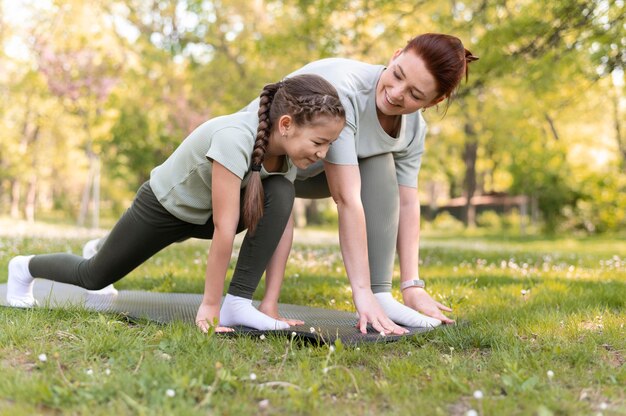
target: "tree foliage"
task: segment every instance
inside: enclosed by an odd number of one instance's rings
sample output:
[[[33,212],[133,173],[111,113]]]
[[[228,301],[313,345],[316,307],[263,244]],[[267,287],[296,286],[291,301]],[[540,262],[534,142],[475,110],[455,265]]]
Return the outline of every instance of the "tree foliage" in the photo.
[[[568,228],[596,232],[625,228],[626,158],[624,72],[626,65],[626,23],[624,1],[580,0],[413,1],[375,0],[103,0],[87,5],[77,0],[58,0],[47,3],[3,0],[0,16],[0,65],[4,70],[0,75],[0,123],[5,133],[0,139],[0,211],[16,216],[57,208],[79,218],[86,208],[103,205],[120,212],[135,190],[193,128],[208,118],[236,111],[255,97],[265,83],[273,82],[307,62],[332,55],[385,64],[393,52],[414,35],[430,31],[456,34],[480,60],[471,65],[468,82],[463,84],[447,110],[429,110],[425,114],[431,127],[419,185],[424,198],[444,205],[447,198],[466,197],[466,224],[473,223],[471,196],[494,193],[525,194],[535,201],[547,230]],[[98,201],[98,189],[103,193],[103,203]]]

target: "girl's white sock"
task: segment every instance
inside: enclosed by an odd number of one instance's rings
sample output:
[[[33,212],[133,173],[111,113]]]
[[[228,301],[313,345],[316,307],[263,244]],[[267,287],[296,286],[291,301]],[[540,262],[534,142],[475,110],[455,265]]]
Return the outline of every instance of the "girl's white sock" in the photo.
[[[241,325],[259,330],[277,330],[288,329],[290,325],[285,322],[277,320],[261,312],[252,305],[252,300],[237,296],[227,294],[223,301],[220,312],[220,326],[227,326],[229,327]]]
[[[37,303],[33,296],[33,287],[34,279],[28,268],[30,260],[33,256],[17,256],[10,260],[8,267],[7,301],[10,306],[22,308],[30,308],[36,306]]]
[[[436,327],[441,325],[441,321],[437,319],[426,316],[406,306],[395,300],[390,292],[381,292],[374,294],[383,309],[389,318],[397,324],[410,327]]]

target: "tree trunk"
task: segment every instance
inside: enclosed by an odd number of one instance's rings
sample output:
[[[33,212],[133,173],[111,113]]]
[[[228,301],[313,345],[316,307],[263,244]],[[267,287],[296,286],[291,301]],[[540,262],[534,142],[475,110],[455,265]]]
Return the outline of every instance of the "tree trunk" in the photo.
[[[465,177],[464,183],[466,200],[464,212],[464,222],[467,227],[475,227],[476,223],[475,218],[475,207],[471,202],[476,190],[476,165],[478,144],[476,138],[476,134],[472,125],[467,120],[465,127],[466,140],[464,149]]]
[[[88,172],[88,176],[83,188],[81,202],[77,224],[81,227],[85,226],[87,215],[88,215],[90,198],[91,189],[93,181],[93,171],[92,167],[93,163],[92,157],[90,154],[89,159],[90,167]]]
[[[615,136],[620,153],[621,157],[621,161],[622,169],[626,172],[626,140],[622,136],[622,132],[619,111],[619,98],[617,94],[613,94],[612,99],[613,115],[615,132]]]
[[[37,174],[32,174],[31,178],[30,178],[26,195],[25,208],[25,212],[26,220],[32,224],[35,220],[36,201],[37,187]]]
[[[93,186],[92,190],[93,194],[92,218],[92,222],[91,226],[95,229],[99,227],[99,217],[100,195],[100,185],[101,165],[99,157],[95,155],[94,160],[94,165]]]
[[[10,214],[11,218],[15,219],[19,219],[20,205],[21,183],[18,178],[11,181],[11,195]]]

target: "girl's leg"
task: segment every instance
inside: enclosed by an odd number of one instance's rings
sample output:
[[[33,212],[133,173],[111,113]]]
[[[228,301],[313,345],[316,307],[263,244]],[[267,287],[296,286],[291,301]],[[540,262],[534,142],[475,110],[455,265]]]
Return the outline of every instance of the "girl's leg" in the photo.
[[[392,154],[385,154],[359,160],[359,165],[362,185],[361,196],[366,218],[368,247],[368,253],[372,290],[389,318],[398,324],[414,327],[428,327],[440,325],[440,321],[425,316],[395,300],[391,295],[392,283],[399,219],[399,192],[394,161]]]
[[[266,270],[266,279],[265,294],[258,309],[269,315],[278,318],[278,301],[284,276],[285,268],[292,243],[294,222],[291,215],[290,219],[275,254],[270,261]],[[294,186],[296,197],[311,199],[316,199],[330,197],[330,192],[325,174],[322,173],[304,181],[295,180]],[[302,321],[286,320],[292,324],[299,324]]]
[[[140,189],[132,205],[117,223],[96,255],[89,259],[66,253],[49,254],[30,257],[19,256],[12,260],[9,269],[9,285],[7,298],[11,304],[10,297],[16,299],[16,306],[33,306],[24,300],[32,300],[32,277],[38,277],[79,286],[91,290],[100,289],[120,279],[153,255],[170,244],[188,236],[195,225],[179,220],[167,212],[156,199],[147,182]]]
[[[277,176],[264,179],[263,184],[265,196],[264,201],[264,214],[258,224],[254,234],[247,233],[242,244],[234,273],[220,312],[220,324],[225,326],[242,325],[261,329],[287,329],[288,325],[267,316],[252,306],[251,301],[254,292],[280,240],[291,213],[294,197],[294,187],[287,179]]]

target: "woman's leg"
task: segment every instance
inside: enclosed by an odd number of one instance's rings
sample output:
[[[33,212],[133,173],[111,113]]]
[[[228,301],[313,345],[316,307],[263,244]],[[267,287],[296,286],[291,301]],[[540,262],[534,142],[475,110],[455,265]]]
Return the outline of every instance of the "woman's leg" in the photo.
[[[7,298],[12,297],[22,304],[17,306],[30,306],[24,300],[32,299],[32,277],[38,277],[79,286],[92,290],[100,289],[120,279],[157,252],[174,242],[186,237],[195,226],[175,218],[161,206],[146,182],[140,189],[132,205],[117,223],[96,255],[89,259],[74,255],[64,253],[37,255],[30,258],[18,256],[9,268],[9,288]]]
[[[399,192],[394,161],[392,154],[385,154],[359,160],[359,165],[362,185],[361,196],[366,218],[369,265],[372,291],[390,319],[398,324],[414,327],[430,327],[440,325],[440,321],[423,315],[395,300],[391,293],[399,219]]]
[[[286,178],[278,176],[274,176],[263,180],[264,195],[264,213],[256,228],[254,234],[246,233],[239,254],[234,274],[220,312],[220,324],[225,326],[242,325],[262,329],[287,329],[288,325],[267,316],[252,306],[251,299],[266,268],[270,259],[277,247],[290,216],[294,198],[294,187]]]
[[[399,193],[394,161],[392,154],[385,154],[359,160],[359,165],[361,180],[361,197],[365,213],[366,221],[369,265],[372,291],[376,293],[383,292],[391,292],[399,217]]]

